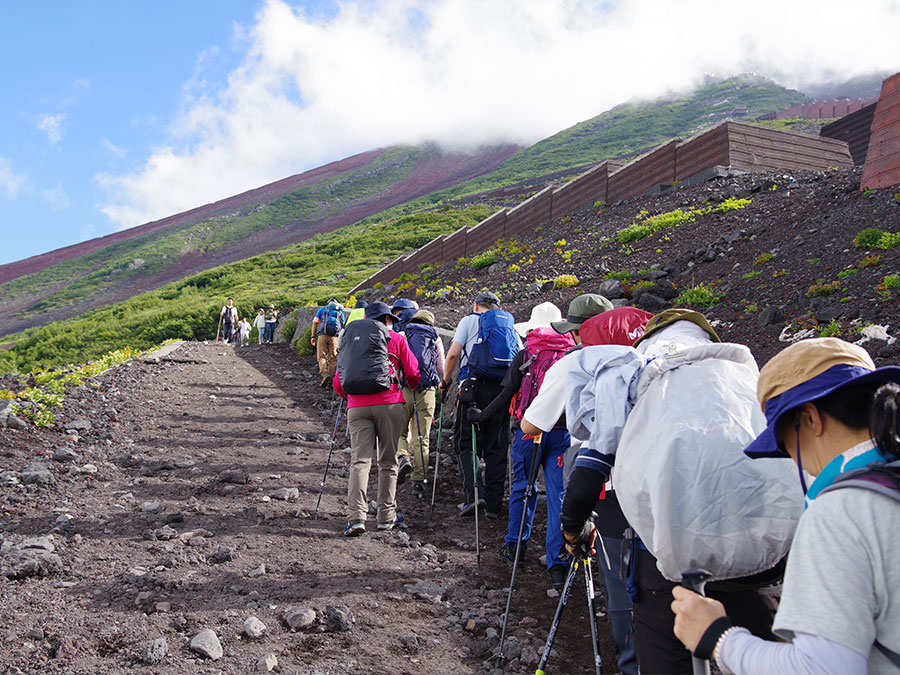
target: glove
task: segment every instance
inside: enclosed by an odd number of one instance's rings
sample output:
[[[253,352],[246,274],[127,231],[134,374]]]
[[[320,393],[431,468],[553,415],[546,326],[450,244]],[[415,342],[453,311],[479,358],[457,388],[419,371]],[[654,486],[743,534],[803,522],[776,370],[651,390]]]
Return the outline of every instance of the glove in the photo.
[[[563,535],[566,550],[571,554],[583,559],[595,556],[597,554],[594,546],[597,534],[597,531],[593,524],[592,520],[588,520],[581,532],[577,533],[569,532],[564,530]]]
[[[471,407],[466,410],[466,419],[471,422],[476,423],[484,422],[485,418],[482,410],[476,407]]]

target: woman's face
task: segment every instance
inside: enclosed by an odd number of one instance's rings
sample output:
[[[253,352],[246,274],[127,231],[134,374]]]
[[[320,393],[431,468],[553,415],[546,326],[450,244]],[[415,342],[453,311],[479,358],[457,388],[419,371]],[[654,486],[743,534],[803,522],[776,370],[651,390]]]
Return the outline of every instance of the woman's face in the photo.
[[[796,462],[797,458],[798,438],[798,410],[793,413],[789,413],[784,416],[779,424],[778,443],[779,450],[786,453]]]

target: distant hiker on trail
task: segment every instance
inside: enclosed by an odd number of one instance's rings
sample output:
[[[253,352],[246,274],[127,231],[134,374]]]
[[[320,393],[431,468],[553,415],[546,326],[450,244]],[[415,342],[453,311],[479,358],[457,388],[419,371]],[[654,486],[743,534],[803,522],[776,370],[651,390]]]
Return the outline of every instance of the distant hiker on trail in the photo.
[[[534,491],[525,506],[525,498],[532,473],[533,438],[524,436],[519,424],[523,413],[536,397],[549,367],[576,345],[574,340],[569,334],[561,334],[550,328],[551,322],[561,320],[561,312],[554,304],[547,302],[534,307],[529,321],[514,325],[518,334],[526,339],[526,348],[517,353],[501,384],[502,390],[483,411],[475,407],[469,408],[465,416],[469,422],[481,423],[496,416],[499,411],[509,408],[513,415],[515,428],[510,458],[513,463],[513,483],[510,487],[507,533],[500,551],[500,558],[510,564],[514,564],[524,508],[524,526],[518,564],[524,564],[537,504],[537,495]],[[559,516],[563,493],[563,456],[571,443],[563,415],[541,438],[537,463],[543,468],[547,499],[546,566],[551,578],[551,585],[558,590],[562,589],[568,566],[560,557],[563,541],[559,523]]]
[[[723,673],[900,673],[900,563],[900,442],[900,368],[894,365],[876,369],[870,355],[860,347],[835,338],[814,338],[794,343],[772,358],[760,371],[756,396],[764,411],[766,427],[744,451],[759,464],[790,456],[794,462],[806,503],[788,557],[780,603],[774,621],[774,632],[786,642],[769,642],[749,634],[739,616],[726,617],[723,605],[678,586],[673,587],[674,634],[700,659],[714,658]]]
[[[265,340],[264,336],[266,325],[266,321],[264,311],[262,308],[260,308],[257,315],[254,320],[253,326],[257,328],[258,336],[258,344],[264,344]]]
[[[338,302],[333,299],[319,309],[313,319],[311,344],[316,347],[316,353],[321,379],[320,386],[324,388],[334,376],[336,368],[337,346],[338,341],[337,337],[343,328],[344,320],[342,309]]]
[[[233,304],[233,298],[229,297],[220,312],[220,322],[222,329],[222,338],[223,342],[229,342],[232,340],[235,328],[238,321],[238,314],[237,309]]]
[[[397,298],[391,307],[391,311],[397,319],[393,329],[396,332],[403,332],[406,325],[419,308],[417,302],[404,298]]]
[[[459,459],[460,477],[465,490],[465,499],[459,510],[461,515],[474,515],[476,508],[484,506],[487,517],[500,518],[506,473],[509,426],[509,414],[505,409],[498,411],[497,415],[477,425],[465,420],[465,409],[472,406],[483,409],[500,393],[502,380],[510,364],[522,345],[513,327],[513,316],[499,307],[499,299],[494,293],[486,291],[478,294],[474,300],[472,313],[464,317],[458,325],[445,360],[442,390],[447,390],[450,385],[449,379],[459,361],[459,387],[454,442]],[[476,452],[484,458],[485,464],[483,487],[480,472],[478,477],[479,503],[475,504],[475,460],[473,456],[473,441]]]
[[[274,304],[270,304],[265,313],[265,320],[266,324],[265,329],[265,342],[270,345],[274,339],[274,333],[278,315],[278,310],[276,310]]]
[[[346,328],[343,347],[338,357],[337,372],[333,380],[334,390],[348,401],[348,428],[351,440],[351,460],[348,490],[348,521],[342,536],[355,537],[364,533],[368,508],[366,490],[373,455],[378,466],[377,529],[381,531],[405,526],[405,518],[396,510],[397,448],[402,426],[404,401],[399,381],[401,373],[410,387],[417,387],[420,380],[418,365],[403,336],[389,330],[395,319],[385,302],[372,302],[365,309],[365,319],[355,321]]]
[[[250,334],[252,326],[246,318],[242,318],[238,324],[238,328],[240,339],[240,346],[246,346],[249,344]]]
[[[417,388],[403,387],[405,403],[398,453],[399,464],[397,485],[403,484],[408,476],[412,474],[412,494],[417,497],[425,497],[425,481],[429,458],[429,440],[436,400],[435,389],[443,379],[444,353],[443,344],[434,326],[434,314],[427,310],[417,310],[406,325],[404,334],[411,351],[418,361],[421,380]],[[421,448],[419,442],[421,436]]]

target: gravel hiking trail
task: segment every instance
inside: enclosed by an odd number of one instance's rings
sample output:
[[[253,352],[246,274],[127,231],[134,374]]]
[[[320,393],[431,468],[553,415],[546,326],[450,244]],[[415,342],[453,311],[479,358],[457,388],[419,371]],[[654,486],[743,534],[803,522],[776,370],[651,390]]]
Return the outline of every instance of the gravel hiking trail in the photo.
[[[473,522],[455,514],[461,493],[451,442],[442,442],[436,509],[430,522],[427,502],[411,496],[409,483],[398,488],[398,505],[410,524],[406,531],[378,533],[371,515],[365,536],[342,539],[349,449],[342,420],[317,520],[313,516],[337,412],[337,398],[320,387],[313,357],[298,357],[287,345],[235,346],[189,342],[165,355],[133,360],[69,391],[55,428],[0,429],[0,672],[7,673],[379,673],[490,673],[511,571],[498,557],[506,520],[481,520],[481,574],[477,574]],[[517,578],[506,645],[506,673],[534,672],[558,600],[548,594],[549,576],[535,557]],[[593,673],[584,585],[578,576],[546,672]],[[604,672],[617,672],[613,645],[604,616],[599,616]],[[532,540],[543,542],[546,512],[540,502]],[[372,471],[369,496],[376,494]],[[597,609],[605,609],[600,588]]]

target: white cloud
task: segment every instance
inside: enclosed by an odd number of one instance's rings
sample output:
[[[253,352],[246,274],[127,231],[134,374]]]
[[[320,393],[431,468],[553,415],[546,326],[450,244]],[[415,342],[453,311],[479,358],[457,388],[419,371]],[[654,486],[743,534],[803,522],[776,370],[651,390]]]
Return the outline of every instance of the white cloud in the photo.
[[[50,189],[43,190],[41,194],[45,201],[58,211],[63,211],[69,208],[71,204],[70,198],[60,183],[56,185],[56,186]]]
[[[8,158],[0,157],[0,188],[10,198],[15,197],[27,184],[27,175],[14,172],[11,162]]]
[[[106,138],[101,139],[101,144],[105,150],[117,158],[121,159],[125,157],[127,153],[126,149],[113,143],[113,142]]]
[[[242,64],[231,73],[224,91],[210,91],[201,69],[217,52],[205,52],[198,60],[198,71],[185,86],[183,105],[172,125],[169,145],[156,149],[141,167],[128,175],[96,177],[113,195],[103,211],[123,228],[218,199],[356,152],[390,144],[434,139],[459,148],[498,140],[531,143],[629,99],[653,97],[690,87],[708,72],[723,76],[749,71],[775,77],[788,87],[900,68],[900,4],[895,0],[873,0],[852,8],[845,0],[680,0],[618,0],[603,5],[587,0],[493,0],[484,3],[459,0],[384,0],[378,3],[344,0],[328,17],[307,15],[282,0],[269,0],[250,29],[239,27],[235,33],[249,44]]]
[[[44,132],[47,136],[48,142],[52,145],[58,144],[62,138],[62,130],[61,128],[66,116],[64,112],[54,115],[44,115],[38,120],[36,125],[38,129]]]

